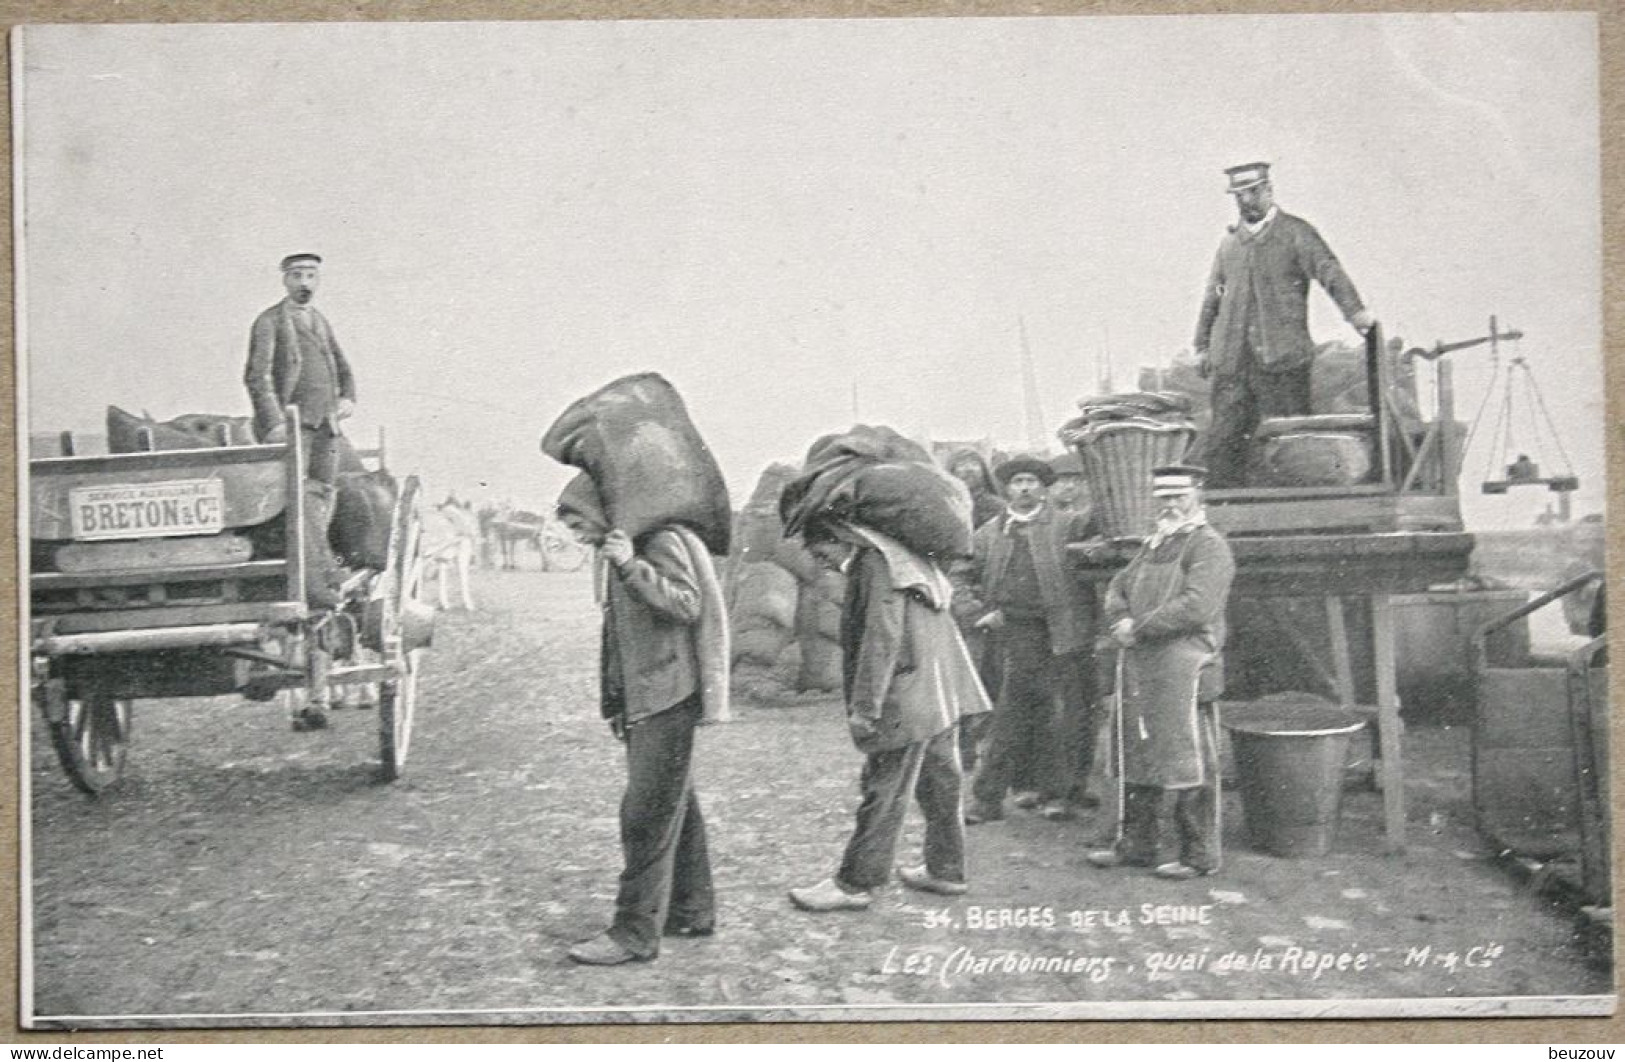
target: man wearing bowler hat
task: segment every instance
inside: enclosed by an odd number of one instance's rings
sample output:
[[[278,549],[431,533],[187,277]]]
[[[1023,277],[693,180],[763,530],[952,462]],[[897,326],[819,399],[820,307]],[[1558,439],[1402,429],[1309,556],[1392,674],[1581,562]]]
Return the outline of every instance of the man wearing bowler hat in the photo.
[[[1151,487],[1158,511],[1156,528],[1127,566],[1112,579],[1105,594],[1104,619],[1119,653],[1113,755],[1121,788],[1120,827],[1113,846],[1086,853],[1088,862],[1099,867],[1150,866],[1159,877],[1182,880],[1214,873],[1220,866],[1219,793],[1216,726],[1212,706],[1223,689],[1222,658],[1226,605],[1236,568],[1224,537],[1207,523],[1201,497],[1204,469],[1176,464],[1154,469]],[[1177,861],[1159,862],[1159,829],[1166,792],[1173,791],[1181,855]]]
[[[1262,418],[1310,415],[1310,371],[1315,348],[1307,326],[1307,294],[1310,280],[1322,285],[1352,326],[1364,334],[1376,321],[1332,251],[1311,224],[1276,207],[1268,162],[1254,162],[1227,168],[1228,192],[1235,197],[1239,218],[1222,239],[1203,297],[1194,342],[1199,372],[1212,378],[1212,423],[1200,448],[1209,469],[1209,487],[1244,486],[1247,469],[1248,445]]]
[[[1001,682],[985,751],[975,777],[965,821],[973,825],[1002,818],[1005,793],[1015,786],[1017,807],[1044,807],[1049,817],[1070,818],[1073,799],[1079,798],[1073,764],[1080,758],[1071,731],[1085,724],[1080,714],[1058,709],[1061,691],[1081,690],[1084,680],[1075,674],[1090,666],[1096,611],[1093,592],[1072,576],[1065,546],[1091,538],[1095,528],[1088,512],[1063,512],[1047,501],[1046,491],[1057,477],[1048,461],[1022,455],[994,469],[1008,499],[1007,509],[975,532],[973,562],[961,568],[953,605],[957,614],[990,634],[1001,661]]]

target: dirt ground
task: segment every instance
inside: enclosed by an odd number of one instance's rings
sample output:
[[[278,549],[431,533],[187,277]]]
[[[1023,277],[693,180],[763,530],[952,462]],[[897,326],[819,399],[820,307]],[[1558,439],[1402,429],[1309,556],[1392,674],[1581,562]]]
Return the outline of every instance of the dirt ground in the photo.
[[[624,766],[595,705],[597,621],[586,574],[478,573],[476,613],[445,613],[424,673],[411,759],[399,783],[375,782],[375,717],[344,710],[329,733],[294,734],[272,706],[224,699],[138,703],[127,778],[116,792],[88,801],[65,781],[39,725],[32,737],[32,1015],[47,1026],[577,1021],[681,1016],[702,1021],[778,1017],[1030,1017],[1231,1014],[1256,1000],[1249,1013],[1385,1014],[1437,1012],[1441,1001],[1483,999],[1479,1013],[1529,1012],[1535,998],[1610,994],[1611,972],[1586,958],[1572,916],[1506,875],[1470,825],[1468,732],[1414,727],[1407,737],[1410,848],[1403,856],[1382,856],[1379,796],[1350,790],[1336,852],[1318,860],[1281,860],[1247,850],[1237,796],[1227,795],[1226,863],[1222,875],[1180,884],[1087,866],[1082,853],[1107,822],[1052,823],[1026,812],[970,831],[971,893],[948,902],[890,887],[867,912],[811,915],[790,908],[784,891],[830,873],[850,827],[859,764],[835,700],[775,709],[740,704],[737,722],[702,731],[697,757],[721,909],[715,938],[668,941],[658,961],[609,969],[575,968],[564,950],[607,923],[619,868],[616,814]],[[911,821],[899,859],[918,860],[918,823]]]

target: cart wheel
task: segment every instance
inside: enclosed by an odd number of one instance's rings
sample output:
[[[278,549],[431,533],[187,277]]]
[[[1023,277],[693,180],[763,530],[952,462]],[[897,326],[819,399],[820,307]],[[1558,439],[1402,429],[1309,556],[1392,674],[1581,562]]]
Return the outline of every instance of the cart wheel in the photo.
[[[79,698],[70,697],[66,703],[66,719],[51,725],[52,741],[62,766],[76,787],[91,795],[98,795],[118,782],[122,775],[132,722],[132,701],[96,691]]]
[[[419,484],[416,476],[405,479],[394,515],[384,587],[381,654],[384,662],[392,667],[396,677],[380,682],[379,703],[380,773],[386,782],[399,778],[409,750],[422,648],[408,643],[414,638],[402,622],[409,606],[421,602],[425,564],[421,553],[422,529],[419,507]]]
[[[549,532],[542,536],[543,564],[544,570],[566,572],[573,572],[581,569],[588,557],[588,549],[570,535]]]
[[[415,710],[419,664],[422,650],[415,650],[401,655],[398,667],[400,678],[381,682],[379,696],[381,773],[385,781],[394,781],[401,775],[409,749],[413,717]]]

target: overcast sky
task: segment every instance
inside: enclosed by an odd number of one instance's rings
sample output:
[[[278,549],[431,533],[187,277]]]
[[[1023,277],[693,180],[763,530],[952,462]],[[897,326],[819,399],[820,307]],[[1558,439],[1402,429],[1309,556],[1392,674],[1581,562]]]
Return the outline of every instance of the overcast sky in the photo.
[[[28,27],[20,40],[24,325],[32,429],[99,431],[107,403],[157,414],[249,411],[240,380],[251,320],[282,296],[277,259],[307,249],[327,258],[319,300],[358,374],[361,406],[352,435],[388,428],[392,467],[463,495],[547,506],[567,477],[536,445],[558,410],[623,372],[659,370],[682,391],[741,503],[762,465],[855,418],[947,438],[1024,439],[1019,324],[1024,321],[1051,430],[1094,388],[1109,348],[1119,385],[1189,345],[1205,273],[1232,211],[1221,168],[1259,158],[1274,162],[1278,202],[1318,226],[1388,330],[1423,345],[1484,334],[1491,313],[1527,334],[1517,349],[1535,369],[1583,487],[1577,509],[1598,510],[1603,495],[1597,24],[1588,14],[1453,15],[53,27]],[[1487,455],[1480,439],[1463,475],[1470,522],[1525,524],[1547,495],[1477,496]],[[1458,356],[1459,404],[1470,417],[1490,382],[1486,355]],[[1310,322],[1317,339],[1354,338],[1318,289]]]

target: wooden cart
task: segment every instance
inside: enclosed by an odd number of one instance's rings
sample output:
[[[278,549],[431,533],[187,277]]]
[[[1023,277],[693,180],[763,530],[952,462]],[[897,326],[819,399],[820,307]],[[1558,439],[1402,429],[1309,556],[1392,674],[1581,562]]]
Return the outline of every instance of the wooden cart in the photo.
[[[377,684],[381,776],[398,778],[408,754],[422,654],[432,638],[433,610],[420,601],[422,569],[418,481],[410,476],[400,484],[388,530],[387,559],[381,569],[356,570],[344,581],[336,606],[312,608],[306,598],[305,458],[295,409],[287,410],[287,443],[36,459],[29,469],[31,691],[65,771],[77,787],[94,796],[121,778],[137,699],[242,695],[256,701],[285,701],[326,685]],[[382,450],[362,453],[382,463]],[[306,651],[318,640],[327,652]]]
[[[1560,878],[1571,877],[1588,904],[1611,906],[1611,803],[1608,787],[1608,672],[1605,655],[1607,636],[1595,633],[1582,645],[1558,657],[1526,654],[1522,660],[1497,659],[1490,649],[1496,635],[1538,611],[1601,585],[1603,573],[1587,572],[1482,626],[1474,638],[1478,692],[1473,738],[1473,802],[1479,828],[1499,850],[1515,858],[1553,866]]]

